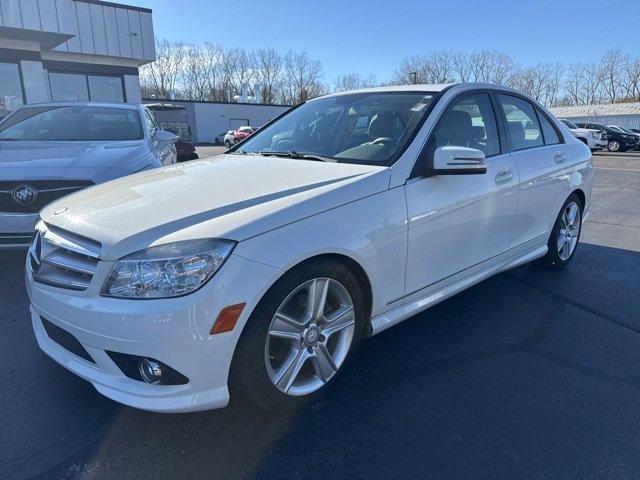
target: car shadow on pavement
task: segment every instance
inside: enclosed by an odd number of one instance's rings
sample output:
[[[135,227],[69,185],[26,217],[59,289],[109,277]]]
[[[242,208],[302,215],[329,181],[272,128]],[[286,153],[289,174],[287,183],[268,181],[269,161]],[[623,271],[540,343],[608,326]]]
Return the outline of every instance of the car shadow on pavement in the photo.
[[[546,271],[527,265],[488,280],[363,343],[352,366],[329,397],[303,411],[286,415],[265,411],[236,396],[227,409],[189,414],[155,414],[123,407],[102,397],[87,384],[40,355],[41,374],[52,372],[39,394],[61,410],[46,409],[39,421],[40,434],[31,439],[44,444],[25,458],[32,462],[56,452],[57,460],[50,459],[41,478],[445,478],[457,477],[510,478],[586,478],[599,471],[603,476],[634,477],[640,465],[637,454],[639,413],[636,405],[640,386],[640,253],[581,243],[573,263],[562,271]],[[66,450],[57,448],[56,415],[64,420]],[[24,465],[12,473],[26,472]]]

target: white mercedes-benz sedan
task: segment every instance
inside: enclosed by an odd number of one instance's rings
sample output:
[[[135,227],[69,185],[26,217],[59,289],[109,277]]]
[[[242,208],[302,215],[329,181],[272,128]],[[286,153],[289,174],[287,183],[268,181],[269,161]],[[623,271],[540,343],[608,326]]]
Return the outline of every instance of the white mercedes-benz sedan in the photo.
[[[83,188],[143,170],[176,163],[175,135],[161,130],[153,114],[143,106],[117,103],[82,102],[54,102],[28,105],[20,108],[0,122],[0,249],[28,248],[32,238],[39,211],[50,202]]]
[[[565,267],[573,258],[590,205],[593,171],[590,151],[541,105],[512,89],[483,84],[383,87],[324,96],[293,108],[220,157],[145,172],[82,190],[43,209],[26,261],[26,281],[31,303],[31,319],[39,346],[58,363],[92,383],[99,392],[121,403],[151,411],[186,412],[226,406],[232,393],[239,391],[267,409],[292,409],[318,399],[344,373],[361,338],[372,336],[499,272],[534,260],[547,267]]]

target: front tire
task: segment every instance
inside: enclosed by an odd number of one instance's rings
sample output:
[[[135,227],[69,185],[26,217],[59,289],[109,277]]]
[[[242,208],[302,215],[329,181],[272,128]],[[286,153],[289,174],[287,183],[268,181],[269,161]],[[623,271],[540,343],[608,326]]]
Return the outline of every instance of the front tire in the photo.
[[[615,140],[612,140],[608,142],[607,149],[609,152],[619,152],[623,151],[620,142],[619,142]]]
[[[232,145],[231,144],[228,140],[225,140],[224,145],[225,143],[225,147],[228,149],[231,148]]]
[[[331,385],[341,376],[351,360],[364,331],[365,323],[365,311],[362,291],[355,277],[345,266],[335,260],[323,258],[305,263],[286,273],[264,296],[250,317],[239,341],[232,366],[231,379],[232,390],[238,390],[255,403],[271,410],[280,411],[295,410],[320,399]]]
[[[547,254],[536,262],[538,264],[548,268],[562,268],[569,264],[573,258],[578,245],[581,232],[582,220],[582,204],[580,198],[574,193],[565,202],[557,218],[548,241],[548,250]]]

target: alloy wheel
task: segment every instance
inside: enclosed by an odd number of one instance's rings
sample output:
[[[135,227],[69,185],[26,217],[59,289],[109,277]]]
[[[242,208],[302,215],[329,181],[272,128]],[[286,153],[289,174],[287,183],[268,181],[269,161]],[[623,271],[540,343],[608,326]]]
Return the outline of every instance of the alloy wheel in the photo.
[[[266,338],[264,355],[267,372],[272,383],[282,393],[293,396],[301,396],[310,394],[318,390],[332,378],[344,362],[349,352],[355,332],[355,318],[354,303],[345,286],[331,278],[314,278],[300,285],[288,295],[277,310],[271,321]]]
[[[573,253],[576,247],[579,238],[581,226],[581,215],[579,205],[575,202],[570,202],[565,208],[562,215],[560,228],[558,232],[557,243],[557,248],[558,254],[561,260],[565,261],[569,259]]]
[[[616,152],[620,150],[620,146],[619,142],[615,141],[611,141],[610,143],[609,141],[609,150],[613,152]]]

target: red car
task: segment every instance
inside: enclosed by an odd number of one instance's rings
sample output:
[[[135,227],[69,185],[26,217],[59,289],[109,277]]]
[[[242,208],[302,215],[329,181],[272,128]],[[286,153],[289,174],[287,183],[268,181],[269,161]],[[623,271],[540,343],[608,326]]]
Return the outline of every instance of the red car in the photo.
[[[234,137],[234,143],[237,143],[252,135],[252,134],[258,129],[253,127],[247,126],[243,126],[234,131],[233,135]]]

